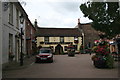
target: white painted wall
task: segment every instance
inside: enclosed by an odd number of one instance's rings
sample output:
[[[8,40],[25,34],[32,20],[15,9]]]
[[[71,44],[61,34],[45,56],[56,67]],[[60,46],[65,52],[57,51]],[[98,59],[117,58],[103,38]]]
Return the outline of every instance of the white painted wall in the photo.
[[[2,79],[2,14],[1,16],[2,12],[2,2],[0,0],[0,79]]]
[[[3,32],[2,37],[3,35],[2,40],[3,40],[2,45],[2,49],[3,47],[2,52],[2,64],[9,62],[8,61],[9,47],[9,33],[13,34],[13,54],[15,55],[19,55],[15,53],[15,48],[16,50],[15,46],[16,48],[15,44],[16,46],[15,41],[15,35],[18,33],[20,33],[20,29],[17,29],[16,26],[16,7],[14,4],[13,9],[13,16],[14,14],[13,19],[13,25],[12,25],[8,23],[9,21],[9,7],[6,11],[2,11],[2,17],[3,15],[2,22],[2,34]],[[26,47],[25,43],[26,45],[25,35],[24,35],[23,34],[24,39],[24,43],[23,41],[24,47],[23,48],[23,52],[26,53]],[[20,17],[21,13],[19,10],[19,15]],[[24,22],[24,26],[25,28],[25,24]],[[3,6],[2,8],[4,8]],[[18,58],[17,60],[19,60]],[[24,33],[25,34],[25,31]]]

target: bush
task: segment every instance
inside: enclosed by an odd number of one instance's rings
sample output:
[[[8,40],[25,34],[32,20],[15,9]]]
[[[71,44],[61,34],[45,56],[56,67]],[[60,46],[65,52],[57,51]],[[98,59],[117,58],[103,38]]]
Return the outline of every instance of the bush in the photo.
[[[113,68],[114,66],[114,57],[113,59],[112,54],[111,56],[110,54],[106,56],[106,64],[108,68]]]

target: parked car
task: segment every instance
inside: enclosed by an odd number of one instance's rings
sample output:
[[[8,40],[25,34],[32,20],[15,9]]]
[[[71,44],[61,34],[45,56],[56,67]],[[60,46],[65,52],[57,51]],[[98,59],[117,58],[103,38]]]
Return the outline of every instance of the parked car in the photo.
[[[49,48],[42,48],[39,50],[39,54],[37,55],[36,56],[35,62],[37,63],[40,62],[53,62],[53,57],[52,50]]]

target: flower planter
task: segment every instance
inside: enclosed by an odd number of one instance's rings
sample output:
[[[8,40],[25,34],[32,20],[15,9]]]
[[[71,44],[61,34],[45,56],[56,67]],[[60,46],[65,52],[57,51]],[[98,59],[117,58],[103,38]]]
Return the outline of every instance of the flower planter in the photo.
[[[107,68],[106,63],[106,61],[104,60],[94,60],[93,63],[96,68]]]
[[[111,70],[114,66],[114,60],[110,52],[109,45],[109,43],[108,42],[104,40],[100,40],[100,42],[92,49],[95,53],[96,54],[92,56],[93,64],[95,67],[100,68],[111,68]]]

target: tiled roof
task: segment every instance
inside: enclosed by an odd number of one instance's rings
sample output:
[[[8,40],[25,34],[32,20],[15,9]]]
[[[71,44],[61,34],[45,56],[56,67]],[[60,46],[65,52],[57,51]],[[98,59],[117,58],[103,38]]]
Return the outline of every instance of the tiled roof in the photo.
[[[38,28],[37,31],[36,36],[39,37],[47,36],[52,37],[60,37],[61,36],[66,37],[70,37],[73,36],[71,37],[75,36],[73,37],[77,36],[75,37],[81,36],[81,32],[77,29],[79,28]]]

